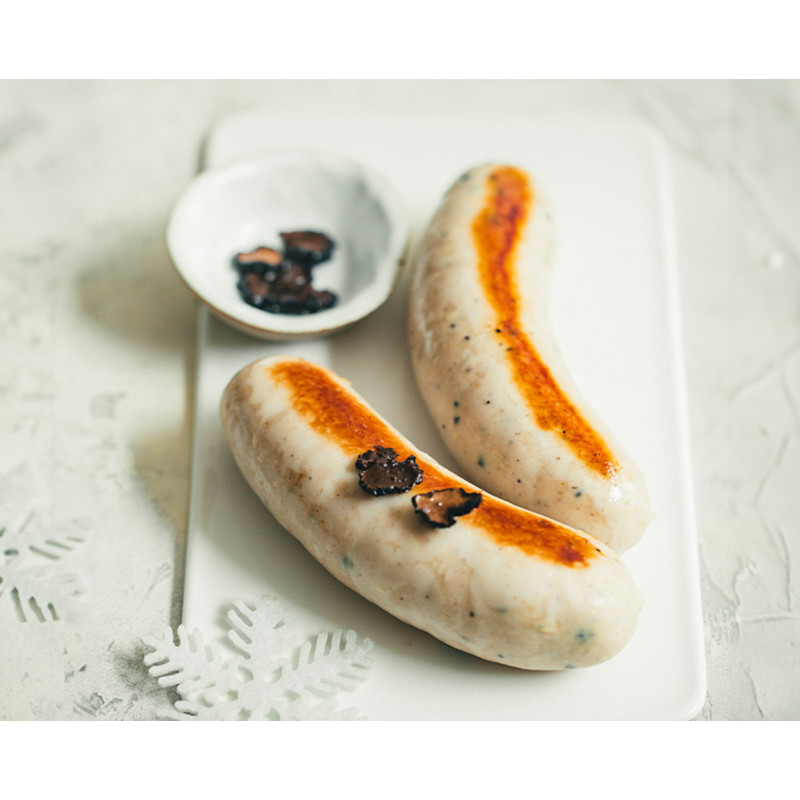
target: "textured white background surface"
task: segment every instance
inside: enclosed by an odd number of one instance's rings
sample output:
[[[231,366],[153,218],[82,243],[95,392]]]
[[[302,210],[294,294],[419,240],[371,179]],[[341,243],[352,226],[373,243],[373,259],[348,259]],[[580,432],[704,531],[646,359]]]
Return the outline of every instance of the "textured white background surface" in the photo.
[[[793,506],[800,460],[800,227],[800,82],[440,82],[196,82],[0,82],[0,481],[22,477],[29,487],[7,502],[35,509],[54,524],[79,518],[86,527],[85,541],[48,569],[78,575],[86,591],[73,616],[56,622],[22,621],[11,597],[0,593],[0,719],[151,719],[163,696],[143,669],[141,637],[179,621],[188,502],[194,346],[194,303],[171,271],[162,236],[168,211],[198,165],[201,142],[210,125],[230,112],[261,108],[372,113],[515,115],[537,118],[573,112],[626,114],[656,124],[669,146],[675,189],[708,668],[708,697],[700,720],[800,719],[800,581],[800,532]]]

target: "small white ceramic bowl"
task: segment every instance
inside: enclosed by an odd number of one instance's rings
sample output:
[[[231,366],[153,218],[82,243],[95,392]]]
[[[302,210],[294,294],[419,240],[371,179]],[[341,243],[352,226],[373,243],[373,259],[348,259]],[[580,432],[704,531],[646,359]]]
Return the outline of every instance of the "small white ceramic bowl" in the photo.
[[[242,332],[264,339],[284,340],[325,335],[349,326],[378,308],[390,295],[397,283],[408,240],[408,220],[400,197],[382,177],[353,160],[331,153],[306,150],[274,150],[255,158],[201,172],[188,186],[172,210],[167,229],[167,243],[174,265],[186,285],[215,315]],[[312,284],[316,289],[334,291],[339,301],[331,308],[311,314],[295,315],[268,312],[251,306],[242,299],[237,288],[238,275],[231,262],[236,254],[264,246],[281,248],[280,231],[313,230],[325,233],[336,242],[331,260],[313,269]]]

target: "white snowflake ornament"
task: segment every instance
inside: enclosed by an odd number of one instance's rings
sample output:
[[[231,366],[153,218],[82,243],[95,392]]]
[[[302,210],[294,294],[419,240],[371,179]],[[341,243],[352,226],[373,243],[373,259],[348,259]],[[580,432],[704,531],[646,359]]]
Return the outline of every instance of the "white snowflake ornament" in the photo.
[[[77,574],[64,570],[61,561],[85,541],[90,522],[85,518],[57,519],[44,501],[44,493],[37,489],[38,485],[28,466],[23,466],[2,477],[0,492],[0,594],[10,598],[15,607],[20,621],[37,620],[43,622],[67,618],[80,619],[82,601],[85,591]]]
[[[219,642],[206,645],[199,630],[189,631],[182,625],[177,628],[177,642],[171,627],[160,635],[147,637],[143,641],[152,651],[145,656],[144,663],[162,687],[174,687],[180,699],[158,712],[161,719],[202,720],[289,720],[358,719],[355,709],[338,709],[338,692],[353,690],[366,679],[371,662],[372,641],[359,638],[354,631],[323,632],[298,647],[299,632],[289,620],[288,610],[274,598],[263,596],[254,600],[237,602],[227,615],[230,625],[228,639],[238,653],[227,658]]]

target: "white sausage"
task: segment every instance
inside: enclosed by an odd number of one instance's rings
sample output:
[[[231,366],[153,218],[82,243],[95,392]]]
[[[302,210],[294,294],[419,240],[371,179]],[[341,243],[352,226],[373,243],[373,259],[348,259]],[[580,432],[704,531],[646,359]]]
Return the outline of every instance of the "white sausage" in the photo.
[[[222,396],[221,411],[226,438],[243,476],[276,518],[335,578],[396,617],[461,650],[487,660],[532,670],[591,666],[611,658],[625,646],[634,631],[642,600],[623,562],[609,548],[594,539],[483,493],[481,505],[445,528],[432,528],[412,507],[412,496],[449,486],[480,492],[415,448],[378,415],[343,380],[325,368],[299,358],[274,357],[253,363],[235,375]],[[394,448],[400,461],[413,454],[423,472],[423,481],[405,493],[374,497],[360,488],[356,457],[375,446]]]
[[[528,174],[514,166],[486,165],[470,170],[451,187],[426,230],[414,266],[409,299],[409,338],[413,368],[420,391],[445,443],[467,478],[504,499],[590,533],[620,554],[637,542],[653,517],[641,471],[581,397],[560,356],[548,323],[546,296],[553,246],[551,210]]]

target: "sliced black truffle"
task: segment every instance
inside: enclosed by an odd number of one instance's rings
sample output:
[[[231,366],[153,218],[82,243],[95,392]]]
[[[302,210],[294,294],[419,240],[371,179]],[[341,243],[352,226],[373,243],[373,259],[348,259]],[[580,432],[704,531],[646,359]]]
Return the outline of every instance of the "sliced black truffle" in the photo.
[[[359,472],[359,484],[364,491],[374,496],[381,496],[392,493],[403,493],[420,483],[423,477],[423,472],[417,465],[415,456],[409,455],[403,462],[397,461],[398,455],[394,449],[377,446],[359,455],[356,461],[356,467]]]
[[[482,500],[482,493],[467,492],[460,487],[452,487],[416,495],[412,499],[415,512],[421,515],[428,524],[434,527],[449,527],[455,523],[456,517],[466,515],[479,506]]]
[[[338,302],[337,295],[329,291],[319,291],[312,286],[312,268],[330,257],[335,243],[324,233],[312,231],[293,231],[280,234],[286,252],[271,247],[260,246],[251,251],[238,253],[233,259],[233,263],[239,274],[237,288],[243,300],[254,307],[273,313],[300,315],[314,313],[330,308]]]
[[[238,253],[234,258],[234,264],[240,272],[256,272],[263,274],[270,269],[274,269],[280,266],[284,258],[283,254],[279,251],[271,247],[261,246],[249,252]]]
[[[255,272],[244,272],[237,285],[241,296],[249,304],[268,312],[299,315],[313,313],[332,307],[337,301],[336,295],[327,291],[320,291],[312,288],[310,272],[305,267],[284,260],[279,267],[266,269],[263,273]]]
[[[264,308],[267,298],[270,293],[270,286],[265,276],[254,272],[247,272],[242,275],[237,285],[240,294],[246,302],[258,308]]]
[[[330,258],[335,245],[332,239],[322,232],[312,231],[294,231],[290,232],[281,232],[280,236],[283,243],[284,253],[286,258],[307,267],[311,267],[326,261]]]

